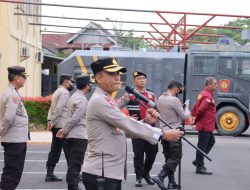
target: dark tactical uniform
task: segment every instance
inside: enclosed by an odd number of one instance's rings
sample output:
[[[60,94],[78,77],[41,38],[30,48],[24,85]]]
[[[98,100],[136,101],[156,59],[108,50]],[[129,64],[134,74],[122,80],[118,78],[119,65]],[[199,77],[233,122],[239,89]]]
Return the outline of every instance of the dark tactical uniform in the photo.
[[[154,163],[158,150],[158,144],[153,145],[148,142],[148,141],[138,138],[133,138],[132,141],[134,156],[134,165],[136,176],[137,179],[141,179],[143,177],[148,177]],[[135,100],[135,96],[132,94],[126,94],[118,101],[117,105],[119,108],[123,108],[127,105],[128,110],[130,115],[137,114],[138,120],[141,120],[145,118],[146,109]],[[153,92],[149,90],[146,90],[142,95],[146,97],[152,101],[156,103],[157,98]],[[141,102],[150,108],[144,101],[140,100]],[[145,161],[144,158],[144,152],[145,154]]]
[[[0,99],[0,136],[1,144],[4,149],[4,166],[0,184],[0,189],[5,190],[14,190],[18,185],[20,181],[22,174],[24,166],[27,146],[28,136],[28,116],[23,103],[20,95],[13,85],[10,82],[8,86],[4,91]],[[9,73],[15,75],[23,75],[24,77],[28,76],[25,72],[25,68],[17,66],[13,66],[8,68]]]

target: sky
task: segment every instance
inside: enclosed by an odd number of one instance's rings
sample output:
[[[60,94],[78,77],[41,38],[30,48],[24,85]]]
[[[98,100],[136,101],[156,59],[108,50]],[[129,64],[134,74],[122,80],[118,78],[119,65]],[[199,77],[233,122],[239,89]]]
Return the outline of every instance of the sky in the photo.
[[[43,3],[64,4],[68,4],[80,6],[100,7],[117,8],[130,9],[170,11],[179,12],[206,13],[238,15],[245,15],[250,16],[249,6],[250,8],[250,1],[246,0],[174,0],[110,0],[72,0],[68,1],[56,0],[42,0]],[[108,18],[111,20],[120,20],[146,22],[163,22],[161,18],[155,13],[151,13],[115,11],[111,11],[88,9],[62,8],[56,7],[42,6],[42,15],[48,15],[70,17],[88,18],[95,19],[104,19]],[[62,20],[63,19],[46,19],[42,18],[42,24],[52,24],[74,26],[84,27],[90,22],[88,21]],[[200,24],[206,21],[210,17],[204,16],[187,16],[187,24]],[[122,29],[147,30],[153,30],[150,26],[146,25],[126,24],[122,24]],[[230,20],[235,20],[236,18],[217,17],[210,22],[209,25],[222,25],[226,23]],[[162,15],[171,23],[175,23],[183,16],[176,14],[174,15],[164,14]],[[67,32],[75,32],[80,29],[62,28],[54,28],[46,26],[46,30],[53,30]],[[110,23],[96,22],[106,28],[113,28],[114,26],[119,27],[120,24],[116,22]],[[167,31],[171,29],[167,26],[159,27],[158,25],[160,31]]]

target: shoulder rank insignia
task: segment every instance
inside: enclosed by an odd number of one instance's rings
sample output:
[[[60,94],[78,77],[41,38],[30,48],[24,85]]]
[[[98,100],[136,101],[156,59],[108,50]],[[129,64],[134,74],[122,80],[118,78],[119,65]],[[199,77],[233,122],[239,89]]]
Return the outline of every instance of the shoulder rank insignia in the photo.
[[[106,102],[107,101],[114,109],[115,107],[115,102],[110,99],[107,97],[104,98]]]

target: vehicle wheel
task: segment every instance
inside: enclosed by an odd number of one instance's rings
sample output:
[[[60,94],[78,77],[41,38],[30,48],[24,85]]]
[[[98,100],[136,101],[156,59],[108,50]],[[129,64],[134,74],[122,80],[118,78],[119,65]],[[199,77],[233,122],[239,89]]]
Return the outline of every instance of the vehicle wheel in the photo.
[[[245,130],[246,126],[246,119],[243,113],[239,108],[232,106],[226,106],[221,108],[217,111],[216,118],[217,130],[219,134],[223,135],[236,136],[240,134]]]

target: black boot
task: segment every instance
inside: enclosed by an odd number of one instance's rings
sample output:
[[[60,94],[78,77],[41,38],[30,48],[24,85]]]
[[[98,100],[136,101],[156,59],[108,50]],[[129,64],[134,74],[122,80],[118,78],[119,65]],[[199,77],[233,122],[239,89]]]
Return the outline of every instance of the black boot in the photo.
[[[175,179],[174,172],[169,172],[168,179],[169,177],[168,188],[169,189],[178,189],[181,187],[176,183]]]
[[[82,182],[82,175],[80,173],[77,178],[78,182],[78,183]]]
[[[213,173],[214,172],[210,172],[206,170],[202,165],[201,167],[197,167],[196,170],[196,174],[208,175],[212,175]]]
[[[166,186],[165,188],[164,179],[167,175],[168,177],[168,173],[166,171],[162,170],[158,175],[158,176],[152,178],[152,179],[158,186],[161,190],[167,190]]]
[[[145,174],[144,173],[143,177],[148,184],[150,185],[154,185],[154,182],[149,174],[149,173]]]
[[[192,164],[196,167],[198,167],[197,164],[196,160],[194,160],[193,162],[192,160]],[[206,171],[208,169],[203,165],[203,167]]]
[[[79,185],[69,185],[68,183],[68,190],[83,190],[77,186]]]
[[[62,178],[60,177],[55,176],[54,173],[54,167],[52,166],[48,166],[47,169],[47,174],[45,180],[45,182],[51,182],[62,181]]]
[[[143,187],[142,180],[142,178],[137,178],[136,181],[135,186],[138,187]]]

